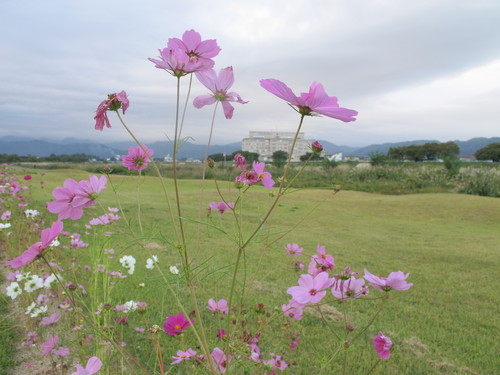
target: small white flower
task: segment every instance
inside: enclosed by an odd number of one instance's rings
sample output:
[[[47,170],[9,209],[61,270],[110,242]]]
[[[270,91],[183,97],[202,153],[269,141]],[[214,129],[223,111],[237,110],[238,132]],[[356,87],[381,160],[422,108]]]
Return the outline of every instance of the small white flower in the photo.
[[[126,308],[127,306],[127,311],[125,312],[133,312],[137,310],[137,303],[133,301],[129,301],[125,303]]]
[[[124,256],[119,260],[123,267],[127,269],[128,269],[128,273],[132,275],[134,273],[135,269],[136,260],[133,256],[127,255],[125,256]]]
[[[42,314],[46,313],[48,309],[48,306],[41,306],[33,309],[30,315],[31,318],[37,317]]]
[[[9,223],[0,223],[0,230],[5,229],[11,227],[11,224]]]
[[[49,246],[52,247],[56,247],[60,245],[60,240],[59,242],[57,238],[53,240]]]
[[[50,288],[52,283],[57,280],[57,278],[55,274],[51,274],[45,279],[43,284],[44,288],[48,289]],[[59,274],[59,278],[62,279],[60,275]]]
[[[36,303],[34,302],[32,302],[31,305],[28,306],[25,313],[26,315],[30,314],[35,307],[36,307]]]
[[[145,287],[145,283],[140,283],[139,282],[138,287],[143,288]]]
[[[40,215],[40,213],[36,210],[32,209],[28,209],[24,211],[27,218],[29,218],[34,219],[35,217]]]
[[[29,280],[31,278],[30,273],[32,272],[28,272],[25,274],[20,274],[16,275],[16,281],[20,282],[22,281]]]
[[[43,288],[44,284],[43,279],[41,279],[38,275],[34,275],[28,280],[27,280],[24,286],[24,290],[29,293],[38,289]]]
[[[179,269],[175,266],[170,266],[170,271],[171,273],[176,275],[179,274]]]
[[[147,263],[145,267],[148,269],[153,269],[154,267],[154,261],[150,258],[148,258],[146,262]]]
[[[10,298],[14,300],[19,295],[22,293],[22,290],[20,286],[17,282],[11,282],[11,284],[6,288],[7,292],[7,296],[12,297]]]

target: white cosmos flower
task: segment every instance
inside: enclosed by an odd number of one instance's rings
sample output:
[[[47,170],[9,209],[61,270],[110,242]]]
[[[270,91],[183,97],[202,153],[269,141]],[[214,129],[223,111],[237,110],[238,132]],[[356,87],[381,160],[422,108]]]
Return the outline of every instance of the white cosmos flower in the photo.
[[[7,294],[7,296],[12,297],[10,298],[14,300],[19,295],[22,293],[22,290],[20,286],[17,282],[11,282],[11,284],[6,288]]]
[[[29,293],[38,289],[43,288],[44,284],[43,279],[42,279],[37,275],[32,275],[31,278],[27,280],[24,286],[24,290]]]
[[[0,230],[5,229],[11,227],[11,224],[9,223],[0,223]]]
[[[128,273],[132,275],[134,273],[135,269],[136,260],[134,257],[129,255],[125,255],[119,260],[123,267],[127,269],[128,269]]]
[[[40,215],[40,213],[36,210],[32,209],[28,209],[23,212],[25,212],[25,216],[28,218],[34,219],[35,217]]]
[[[179,269],[175,266],[170,266],[170,271],[171,273],[176,275],[179,274]]]

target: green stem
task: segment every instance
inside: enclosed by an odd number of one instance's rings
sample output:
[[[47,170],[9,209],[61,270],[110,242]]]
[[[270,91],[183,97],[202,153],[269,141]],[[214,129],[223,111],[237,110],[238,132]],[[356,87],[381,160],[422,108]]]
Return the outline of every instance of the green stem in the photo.
[[[384,306],[386,301],[389,297],[388,293],[387,295],[386,293],[383,298],[379,308],[374,315],[365,328],[360,331],[351,341],[351,343],[353,342],[371,326],[382,310]]]
[[[142,228],[141,212],[140,193],[140,182],[142,174],[142,170],[139,170],[138,180],[137,185],[137,198],[138,216],[138,220],[140,231],[142,236],[144,236],[143,227]]]

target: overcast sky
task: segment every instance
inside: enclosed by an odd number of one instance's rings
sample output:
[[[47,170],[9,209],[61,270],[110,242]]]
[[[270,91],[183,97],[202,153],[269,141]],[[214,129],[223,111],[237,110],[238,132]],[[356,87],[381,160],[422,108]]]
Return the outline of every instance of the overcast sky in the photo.
[[[181,37],[185,30],[194,29],[205,39],[216,39],[222,51],[215,59],[215,70],[233,65],[235,76],[234,90],[250,103],[236,106],[233,118],[227,121],[220,110],[217,116],[213,143],[222,144],[239,141],[252,130],[294,131],[300,118],[284,102],[261,88],[258,81],[264,77],[282,80],[297,94],[307,91],[313,81],[321,82],[329,95],[338,97],[340,106],[359,111],[358,120],[349,124],[328,118],[306,118],[303,128],[306,138],[327,140],[334,143],[355,146],[420,139],[453,140],[500,136],[500,0],[251,0],[210,1],[128,0],[0,0],[0,136],[22,136],[60,139],[73,137],[105,141],[128,139],[115,116],[110,116],[113,128],[95,131],[93,117],[98,104],[110,93],[126,90],[131,103],[124,119],[143,142],[149,142],[173,136],[176,79],[156,67],[146,58],[158,56],[158,49],[166,47],[168,38]],[[207,141],[213,106],[196,110],[191,104],[186,115],[185,133],[199,143]],[[190,98],[209,92],[199,83],[195,82]],[[188,78],[182,81],[182,95],[186,93]]]

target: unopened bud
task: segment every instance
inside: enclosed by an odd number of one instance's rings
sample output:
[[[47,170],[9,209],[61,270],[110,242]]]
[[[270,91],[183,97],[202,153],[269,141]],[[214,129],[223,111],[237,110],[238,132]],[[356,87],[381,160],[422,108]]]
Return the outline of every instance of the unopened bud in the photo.
[[[311,149],[314,153],[319,154],[323,151],[323,146],[317,141],[316,141],[312,143],[311,148]]]
[[[209,168],[214,168],[215,164],[215,162],[212,158],[208,158],[207,160],[207,164]]]

